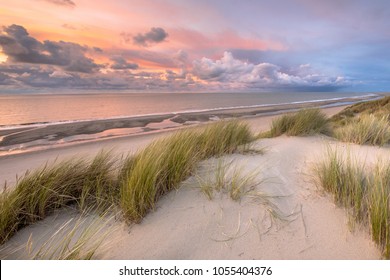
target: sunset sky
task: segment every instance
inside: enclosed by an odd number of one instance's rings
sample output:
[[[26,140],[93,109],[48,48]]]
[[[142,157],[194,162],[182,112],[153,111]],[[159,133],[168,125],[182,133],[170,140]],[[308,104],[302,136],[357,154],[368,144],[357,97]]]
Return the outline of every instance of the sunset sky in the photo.
[[[34,92],[119,90],[132,91],[364,91],[390,91],[390,2],[386,0],[325,0],[321,1],[303,0],[207,0],[156,0],[152,1],[132,0],[0,0],[0,92]]]

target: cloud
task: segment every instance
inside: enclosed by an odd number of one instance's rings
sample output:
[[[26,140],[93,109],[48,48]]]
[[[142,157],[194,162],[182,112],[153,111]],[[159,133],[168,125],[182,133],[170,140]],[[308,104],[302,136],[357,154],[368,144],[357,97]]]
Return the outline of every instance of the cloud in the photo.
[[[138,64],[134,63],[128,63],[123,57],[119,56],[115,56],[110,59],[114,62],[111,66],[112,69],[119,70],[125,70],[130,69],[134,70],[138,68],[139,67]]]
[[[143,34],[139,33],[135,36],[132,38],[134,44],[142,46],[148,46],[148,45],[162,42],[168,37],[168,33],[162,28],[158,27],[154,27],[148,32]]]
[[[49,77],[56,78],[69,78],[73,77],[73,76],[65,72],[57,70],[56,69],[53,73],[49,74]]]
[[[9,76],[0,72],[0,85],[9,85],[13,84],[12,78]]]
[[[111,51],[114,55],[119,53],[125,57],[131,58],[132,61],[141,65],[145,65],[149,66],[165,68],[173,68],[177,66],[172,55],[167,54],[160,52],[152,51],[145,49],[138,50],[130,49],[115,49]]]
[[[52,92],[52,89],[71,90],[119,90],[142,91],[148,90],[151,91],[185,91],[192,90],[197,91],[205,89],[203,85],[193,81],[189,74],[184,78],[179,77],[175,71],[167,70],[158,72],[118,71],[108,71],[104,73],[100,72],[92,74],[76,73],[72,73],[56,69],[56,66],[46,65],[42,66],[22,64],[14,65],[0,64],[0,84],[3,90],[16,91],[43,91]]]
[[[103,53],[104,52],[103,49],[102,49],[98,47],[93,47],[93,49],[92,47],[93,51],[100,53]]]
[[[62,27],[69,30],[77,30],[78,28],[73,25],[69,24],[63,24]]]
[[[173,59],[176,64],[180,69],[180,74],[178,74],[182,77],[185,77],[188,71],[188,55],[185,51],[181,50],[179,50],[173,57]]]
[[[270,63],[261,63],[255,64],[242,61],[234,58],[230,52],[225,52],[222,58],[218,60],[214,60],[207,58],[203,58],[200,60],[194,60],[193,65],[192,74],[200,79],[211,83],[224,85],[233,88],[288,88],[292,89],[297,88],[310,88],[325,89],[329,90],[338,88],[347,85],[348,81],[343,76],[337,76],[333,77],[318,73],[308,65],[302,65],[290,71],[283,71],[280,66]]]
[[[76,7],[75,1],[74,3],[72,0],[46,0],[44,1],[49,2],[56,5],[71,7]]]
[[[8,61],[12,62],[54,65],[62,67],[65,71],[70,71],[86,73],[92,73],[97,71],[101,66],[95,63],[92,59],[85,56],[88,48],[75,43],[60,41],[59,42],[47,40],[41,42],[30,36],[26,29],[23,26],[15,25],[16,24],[3,28],[4,34],[0,35],[0,45],[2,48],[4,54],[8,56]]]

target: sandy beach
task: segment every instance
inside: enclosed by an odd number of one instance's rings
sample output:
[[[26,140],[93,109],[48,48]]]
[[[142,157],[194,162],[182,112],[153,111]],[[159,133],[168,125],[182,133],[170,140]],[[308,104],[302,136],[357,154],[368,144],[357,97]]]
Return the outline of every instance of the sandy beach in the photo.
[[[143,219],[141,223],[129,225],[116,221],[111,225],[116,227],[109,237],[109,246],[101,253],[100,258],[107,259],[381,259],[380,251],[370,238],[368,230],[357,225],[353,226],[345,210],[336,206],[331,197],[315,185],[313,178],[313,167],[325,154],[327,147],[335,147],[344,153],[348,151],[369,162],[390,155],[388,149],[373,147],[352,145],[339,142],[325,136],[297,137],[282,136],[275,138],[258,140],[252,144],[254,149],[264,149],[264,154],[236,154],[224,156],[220,160],[229,164],[230,173],[238,169],[249,174],[256,173],[257,180],[262,182],[254,189],[259,195],[244,195],[239,201],[233,201],[223,190],[210,200],[200,191],[199,178],[210,176],[216,165],[216,159],[211,159],[201,163],[195,175],[183,182],[177,191],[172,191],[159,200],[156,208]],[[102,149],[109,150],[113,149],[118,154],[134,153],[155,139],[171,133],[171,130],[157,133],[110,139],[46,150],[0,157],[0,178],[11,186],[15,183],[16,175],[20,176],[28,170],[72,156],[89,157],[94,155]],[[36,224],[22,229],[2,247],[14,248],[22,246],[31,238],[38,244],[49,237],[57,227],[76,214],[65,211],[61,211]],[[259,117],[245,118],[254,132],[267,130],[276,115]],[[345,107],[335,107],[322,110],[329,116],[338,112]],[[21,256],[10,254],[9,258],[17,258]]]
[[[249,118],[279,114],[289,112],[303,108],[318,107],[324,108],[350,104],[365,100],[378,98],[378,95],[359,96],[347,98],[340,98],[320,101],[300,102],[262,106],[250,106],[209,110],[204,110],[189,112],[182,112],[139,116],[78,121],[61,122],[57,123],[32,123],[14,127],[0,127],[0,157],[14,154],[60,147],[86,142],[97,141],[104,139],[110,139],[118,137],[133,136],[141,134],[157,133],[182,127],[195,125],[221,119],[242,118]]]

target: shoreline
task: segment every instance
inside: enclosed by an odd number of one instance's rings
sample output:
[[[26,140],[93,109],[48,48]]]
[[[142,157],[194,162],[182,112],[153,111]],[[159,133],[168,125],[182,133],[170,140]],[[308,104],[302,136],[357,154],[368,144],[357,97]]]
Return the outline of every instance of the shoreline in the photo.
[[[41,149],[33,149],[19,153],[13,153],[5,155],[0,155],[0,184],[4,185],[4,181],[9,186],[13,186],[17,179],[28,171],[39,167],[48,164],[74,157],[94,157],[100,150],[112,151],[116,154],[125,155],[135,153],[157,138],[165,136],[187,126],[183,126],[178,128],[152,131],[147,133],[99,139],[92,141],[86,141],[59,145],[55,145]],[[271,115],[249,116],[242,119],[248,123],[252,131],[257,132],[263,131],[268,129],[273,120],[284,112]],[[338,107],[323,108],[322,111],[329,116],[336,114],[347,106],[340,106]]]
[[[72,122],[68,122],[57,124],[51,124],[7,129],[0,130],[0,158],[11,155],[61,147],[83,143],[89,143],[103,140],[140,135],[153,134],[178,128],[196,125],[222,119],[263,117],[282,114],[304,108],[321,107],[319,108],[337,107],[349,105],[359,102],[366,101],[368,96],[352,97],[317,101],[299,102],[284,104],[276,104],[264,106],[258,105],[252,107],[238,108],[217,109],[192,112],[183,112],[151,115],[121,118]],[[380,95],[374,95],[367,100],[372,100],[377,99]]]

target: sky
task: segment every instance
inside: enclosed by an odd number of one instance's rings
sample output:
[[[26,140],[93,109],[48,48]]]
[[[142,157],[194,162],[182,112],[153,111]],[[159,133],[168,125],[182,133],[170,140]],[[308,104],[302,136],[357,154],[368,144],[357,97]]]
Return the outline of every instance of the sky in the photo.
[[[164,91],[322,91],[390,91],[390,2],[386,0],[244,0],[156,0],[152,1],[136,0],[0,0],[0,92],[111,91]]]

